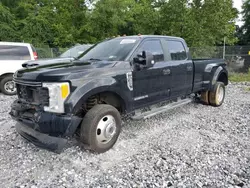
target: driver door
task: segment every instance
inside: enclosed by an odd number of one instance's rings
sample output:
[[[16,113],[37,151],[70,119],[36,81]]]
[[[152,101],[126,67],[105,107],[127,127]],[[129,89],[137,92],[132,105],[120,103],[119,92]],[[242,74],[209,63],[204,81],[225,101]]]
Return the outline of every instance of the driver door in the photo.
[[[133,80],[134,90],[133,88],[134,106],[135,108],[139,108],[145,106],[161,101],[170,97],[171,80],[171,72],[170,67],[167,62],[164,55],[164,51],[162,47],[161,39],[145,39],[141,44],[136,51],[134,57],[138,54],[142,55],[142,51],[147,51],[153,53],[155,63],[153,67],[136,70],[133,71]]]

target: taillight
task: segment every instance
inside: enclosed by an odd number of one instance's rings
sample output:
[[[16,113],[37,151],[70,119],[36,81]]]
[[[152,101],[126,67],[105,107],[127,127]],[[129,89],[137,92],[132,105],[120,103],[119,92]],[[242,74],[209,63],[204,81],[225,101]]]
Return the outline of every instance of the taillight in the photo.
[[[37,60],[38,58],[37,52],[33,52],[34,59]]]

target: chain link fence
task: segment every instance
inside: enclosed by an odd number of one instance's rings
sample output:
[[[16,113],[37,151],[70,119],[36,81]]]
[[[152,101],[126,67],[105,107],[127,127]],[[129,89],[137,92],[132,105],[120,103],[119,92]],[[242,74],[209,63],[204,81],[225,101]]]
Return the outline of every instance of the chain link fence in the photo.
[[[68,50],[68,48],[36,48],[36,50],[38,54],[39,59],[48,58],[55,58],[60,56],[60,55]]]
[[[211,47],[204,47],[190,48],[190,52],[193,58],[196,59],[213,58],[220,59],[224,58],[228,66],[229,71],[232,72],[248,73],[250,65],[250,56],[249,54],[250,50],[250,46],[227,46],[226,45],[225,50],[223,46],[215,46]]]
[[[85,44],[79,45],[81,44],[76,44],[76,45],[70,48],[36,48],[36,49],[39,59],[49,58],[66,57],[76,57],[78,56],[86,50],[92,46],[92,44]]]

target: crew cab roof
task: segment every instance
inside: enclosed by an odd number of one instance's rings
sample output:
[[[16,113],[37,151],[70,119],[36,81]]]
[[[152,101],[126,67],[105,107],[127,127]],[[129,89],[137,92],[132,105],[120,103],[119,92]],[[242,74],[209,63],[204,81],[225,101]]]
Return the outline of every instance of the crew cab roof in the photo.
[[[115,37],[118,38],[125,38],[123,39],[130,38],[142,39],[149,38],[160,38],[175,39],[182,40],[182,41],[185,39],[178,37],[169,36],[159,35],[133,35],[131,36],[125,36]]]

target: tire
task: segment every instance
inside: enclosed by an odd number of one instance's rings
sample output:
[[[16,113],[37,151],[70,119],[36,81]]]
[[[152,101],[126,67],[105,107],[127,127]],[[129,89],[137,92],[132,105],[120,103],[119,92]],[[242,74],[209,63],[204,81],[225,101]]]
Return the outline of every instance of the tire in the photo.
[[[217,82],[214,86],[212,90],[212,91],[209,92],[209,102],[211,106],[218,107],[222,105],[224,101],[225,97],[225,87],[224,83],[220,82]]]
[[[0,83],[0,88],[1,92],[5,94],[6,95],[16,95],[17,91],[16,92],[16,88],[13,81],[13,76],[7,76],[3,78]]]
[[[110,105],[102,104],[95,106],[87,112],[87,113],[83,119],[81,126],[80,134],[80,138],[81,142],[85,145],[85,148],[98,153],[103,153],[111,149],[116,142],[120,133],[121,129],[121,118],[120,114],[117,109]]]
[[[209,92],[207,91],[203,91],[201,94],[200,101],[205,105],[209,105]]]

